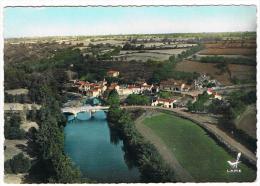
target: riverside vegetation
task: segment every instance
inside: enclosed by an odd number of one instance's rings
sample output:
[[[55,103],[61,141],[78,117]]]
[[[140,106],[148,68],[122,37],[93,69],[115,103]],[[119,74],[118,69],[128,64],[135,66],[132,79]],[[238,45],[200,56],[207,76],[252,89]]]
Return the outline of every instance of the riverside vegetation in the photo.
[[[135,127],[133,120],[131,117],[130,113],[125,110],[120,109],[119,104],[119,97],[115,90],[109,94],[108,99],[110,106],[108,113],[108,119],[110,127],[114,130],[118,131],[123,141],[127,151],[134,157],[137,166],[141,174],[141,182],[154,182],[156,183],[161,182],[176,182],[173,170],[167,165],[163,162],[162,158],[154,146],[143,138],[139,133]]]

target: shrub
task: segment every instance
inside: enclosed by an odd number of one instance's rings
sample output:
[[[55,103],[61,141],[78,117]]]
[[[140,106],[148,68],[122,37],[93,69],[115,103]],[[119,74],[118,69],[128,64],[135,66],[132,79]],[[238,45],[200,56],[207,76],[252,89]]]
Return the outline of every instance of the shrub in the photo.
[[[5,171],[8,173],[13,173],[15,174],[20,173],[24,173],[28,172],[28,171],[31,167],[31,163],[29,159],[30,158],[25,157],[23,153],[20,153],[16,155],[11,159],[6,161],[5,164]]]
[[[4,134],[6,139],[23,139],[25,136],[25,131],[21,129],[20,130],[21,121],[21,117],[19,115],[15,114],[13,114],[10,119],[5,118],[4,129]]]

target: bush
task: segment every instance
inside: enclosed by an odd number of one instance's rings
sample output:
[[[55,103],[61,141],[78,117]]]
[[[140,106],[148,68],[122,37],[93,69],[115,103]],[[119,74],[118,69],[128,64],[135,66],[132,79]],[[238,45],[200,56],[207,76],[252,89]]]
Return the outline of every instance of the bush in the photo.
[[[6,161],[4,167],[5,165],[5,172],[8,173],[13,173],[15,174],[20,173],[24,173],[28,172],[31,167],[31,163],[29,159],[30,158],[25,157],[23,153],[20,153],[16,155],[11,159]]]
[[[5,173],[10,174],[14,173],[13,172],[10,164],[10,160],[8,160],[4,162],[4,169]]]
[[[5,118],[4,129],[4,134],[6,139],[23,139],[25,136],[25,131],[21,129],[20,130],[21,121],[21,117],[19,115],[15,114],[13,114],[10,119]]]

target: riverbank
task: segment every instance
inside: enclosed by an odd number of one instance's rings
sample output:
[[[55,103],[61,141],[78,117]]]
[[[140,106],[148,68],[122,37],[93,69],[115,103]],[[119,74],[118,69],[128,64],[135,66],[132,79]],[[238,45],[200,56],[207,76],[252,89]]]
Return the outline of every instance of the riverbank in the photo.
[[[154,112],[156,114],[150,114],[148,110],[148,114],[141,116],[141,122],[137,120],[138,131],[145,135],[144,137],[154,144],[164,159],[169,164],[171,163],[168,156],[170,155],[176,160],[182,169],[176,168],[175,166],[175,173],[186,178],[187,174],[183,173],[183,169],[187,172],[194,178],[195,182],[234,182],[232,181],[243,182],[247,181],[250,182],[254,181],[256,172],[242,162],[239,166],[243,173],[235,174],[230,174],[225,171],[229,168],[227,161],[236,158],[230,155],[227,151],[220,146],[202,129],[190,121],[170,114]]]

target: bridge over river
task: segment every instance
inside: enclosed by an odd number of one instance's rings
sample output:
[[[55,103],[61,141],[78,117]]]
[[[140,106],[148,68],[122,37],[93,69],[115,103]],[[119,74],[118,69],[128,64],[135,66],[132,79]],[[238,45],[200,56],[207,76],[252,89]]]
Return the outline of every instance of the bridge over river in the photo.
[[[66,107],[62,108],[62,112],[65,113],[69,113],[75,115],[73,116],[77,116],[78,113],[83,112],[87,112],[91,115],[89,116],[92,116],[92,114],[98,111],[102,111],[100,110],[107,111],[109,108],[109,106],[83,106],[79,107]]]

